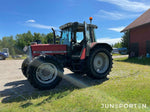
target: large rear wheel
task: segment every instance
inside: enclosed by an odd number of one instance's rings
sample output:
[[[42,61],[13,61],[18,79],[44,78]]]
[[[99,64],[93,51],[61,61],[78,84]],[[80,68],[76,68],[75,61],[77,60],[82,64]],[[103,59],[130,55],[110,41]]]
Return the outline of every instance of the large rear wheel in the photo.
[[[28,68],[28,79],[31,84],[32,85],[36,88],[43,90],[50,89],[54,88],[61,80],[63,75],[63,68],[61,68],[57,62],[57,61],[52,58],[50,59],[38,58],[34,60],[32,61],[34,62],[31,62]]]
[[[98,79],[103,78],[104,78],[108,75],[111,70],[112,66],[112,56],[110,52],[104,48],[99,48],[101,49],[95,49],[92,51],[90,56],[89,57],[87,65],[88,67],[88,71],[87,73],[88,75]]]

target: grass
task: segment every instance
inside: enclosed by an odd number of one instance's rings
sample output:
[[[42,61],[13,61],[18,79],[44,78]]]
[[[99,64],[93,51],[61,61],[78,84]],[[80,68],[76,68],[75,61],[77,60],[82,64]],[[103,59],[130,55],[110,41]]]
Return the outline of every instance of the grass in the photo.
[[[114,59],[114,65],[112,71],[108,77],[110,79],[100,84],[94,86],[90,86],[86,88],[66,88],[61,90],[49,91],[43,91],[39,93],[32,94],[29,96],[25,96],[26,101],[20,97],[3,102],[0,103],[0,112],[55,112],[108,112],[150,112],[150,74],[150,66],[148,65],[144,65],[144,63],[150,60],[145,58],[143,63],[141,63],[142,61],[138,59],[132,59],[122,58],[118,59]],[[103,103],[104,104],[137,104],[137,108],[102,108]],[[140,108],[141,103],[142,104],[146,104],[146,108]],[[0,99],[3,100],[3,98]]]
[[[116,54],[114,53],[111,55],[116,56],[121,56],[121,54]]]
[[[120,59],[116,59],[116,61],[125,62],[127,62],[135,64],[139,64],[146,65],[150,65],[150,58],[142,57],[140,58],[126,58]]]

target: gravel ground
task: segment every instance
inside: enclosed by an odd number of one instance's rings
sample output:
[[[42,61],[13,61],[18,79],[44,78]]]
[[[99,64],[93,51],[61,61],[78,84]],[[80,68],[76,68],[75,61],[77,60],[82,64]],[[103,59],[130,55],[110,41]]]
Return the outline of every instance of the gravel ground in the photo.
[[[24,60],[0,60],[0,101],[3,102],[7,102],[7,100],[12,98],[20,96],[21,98],[25,99],[24,95],[29,95],[35,92],[40,94],[41,91],[38,90],[32,87],[25,77],[23,75],[21,71],[21,65],[23,61]],[[95,80],[94,80],[90,78],[85,75],[75,74],[70,71],[71,70],[65,69],[64,76],[63,80],[60,83],[55,89],[49,90],[52,91],[58,90],[56,91],[62,90],[66,90],[66,88],[71,90],[74,88],[83,88],[91,86],[102,83],[103,82],[109,79]]]

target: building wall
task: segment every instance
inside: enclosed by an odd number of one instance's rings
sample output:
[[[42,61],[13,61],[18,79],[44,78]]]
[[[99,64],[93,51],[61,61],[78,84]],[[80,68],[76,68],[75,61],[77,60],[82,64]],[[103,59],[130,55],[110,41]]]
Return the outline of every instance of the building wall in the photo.
[[[132,46],[134,43],[138,43],[139,51],[138,49],[139,53],[138,51],[139,55],[137,56],[145,56],[146,54],[146,43],[149,39],[150,42],[150,24],[146,24],[148,25],[144,25],[130,30],[130,49],[131,47],[133,51],[133,49],[136,50],[135,48],[132,48]]]

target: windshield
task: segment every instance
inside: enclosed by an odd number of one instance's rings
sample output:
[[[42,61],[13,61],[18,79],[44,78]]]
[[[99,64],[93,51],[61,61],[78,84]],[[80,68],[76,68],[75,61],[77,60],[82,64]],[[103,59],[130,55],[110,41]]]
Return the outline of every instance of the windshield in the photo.
[[[90,31],[88,30],[90,30],[88,26],[87,28],[87,23],[84,22],[85,27],[84,25],[84,27],[86,39],[88,43],[91,42],[90,33]]]
[[[92,34],[93,38],[93,42],[96,42],[96,36],[95,33],[96,35],[95,30],[93,27]]]
[[[71,35],[71,28],[63,30],[62,29],[61,35],[60,44],[62,44],[69,45],[70,47]]]
[[[91,41],[89,28],[87,28],[86,33],[86,39],[89,44]]]
[[[83,32],[76,32],[76,39],[79,44],[84,38],[84,36]]]
[[[75,32],[76,40],[79,44],[83,39],[84,41],[84,31],[77,31],[79,32]],[[88,27],[85,33],[86,33],[86,40],[89,42],[91,42],[89,30],[89,29]]]

